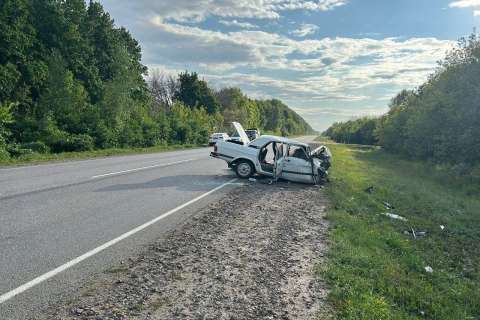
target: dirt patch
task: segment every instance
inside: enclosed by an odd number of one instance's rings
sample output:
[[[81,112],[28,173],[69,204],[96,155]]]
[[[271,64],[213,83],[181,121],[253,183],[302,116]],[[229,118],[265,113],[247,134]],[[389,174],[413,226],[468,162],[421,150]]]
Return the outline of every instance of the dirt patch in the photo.
[[[327,226],[324,216],[326,201],[322,192],[318,187],[281,183],[269,186],[258,182],[247,184],[231,192],[220,202],[210,205],[179,229],[148,247],[144,253],[107,272],[100,283],[94,283],[84,288],[82,296],[69,305],[53,310],[48,319],[313,319],[329,313],[325,301],[326,289],[314,272],[315,266],[322,261],[327,249],[326,232]]]

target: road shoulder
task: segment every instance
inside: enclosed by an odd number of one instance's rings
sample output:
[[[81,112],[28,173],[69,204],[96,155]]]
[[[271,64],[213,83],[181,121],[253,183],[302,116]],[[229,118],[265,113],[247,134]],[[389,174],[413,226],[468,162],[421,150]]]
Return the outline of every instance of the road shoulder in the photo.
[[[92,283],[85,285],[73,301],[61,306],[52,307],[45,316],[50,319],[270,319],[318,319],[318,315],[329,315],[326,301],[327,289],[315,273],[316,268],[321,264],[328,248],[326,236],[328,225],[324,218],[327,202],[322,189],[313,186],[279,183],[275,185],[266,185],[260,180],[256,183],[248,183],[230,192],[219,202],[209,205],[181,227],[155,242],[138,255],[111,269]]]

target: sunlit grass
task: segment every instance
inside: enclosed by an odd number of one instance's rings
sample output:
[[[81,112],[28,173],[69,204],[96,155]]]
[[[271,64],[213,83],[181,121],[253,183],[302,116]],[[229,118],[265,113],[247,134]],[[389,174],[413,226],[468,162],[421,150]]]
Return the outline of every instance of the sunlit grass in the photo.
[[[334,157],[331,173],[331,183],[327,189],[333,203],[327,217],[333,223],[330,237],[332,244],[328,266],[320,271],[330,284],[331,289],[330,300],[337,310],[339,319],[480,319],[480,186],[460,177],[436,170],[433,166],[423,163],[404,160],[373,148],[331,144]],[[380,214],[390,212],[408,218],[407,222],[391,219]],[[427,231],[426,236],[414,239],[410,232],[412,228],[417,231]],[[425,266],[433,267],[433,273],[426,273]],[[391,204],[395,209],[386,209],[384,202]],[[372,186],[374,191],[370,194],[364,190]]]

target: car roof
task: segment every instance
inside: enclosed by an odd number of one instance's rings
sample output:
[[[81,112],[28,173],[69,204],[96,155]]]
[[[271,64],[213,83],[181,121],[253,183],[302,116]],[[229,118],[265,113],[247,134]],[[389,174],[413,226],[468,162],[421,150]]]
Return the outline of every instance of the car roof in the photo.
[[[268,135],[263,135],[251,142],[250,145],[258,146],[262,146],[272,141],[288,144],[301,146],[304,147],[308,147],[308,144],[303,143],[295,140],[283,137]]]

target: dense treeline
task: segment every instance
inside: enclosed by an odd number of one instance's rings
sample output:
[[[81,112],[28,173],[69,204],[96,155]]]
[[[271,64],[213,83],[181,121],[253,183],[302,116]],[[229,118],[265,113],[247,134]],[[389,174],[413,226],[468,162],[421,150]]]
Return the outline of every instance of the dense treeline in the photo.
[[[474,34],[467,39],[461,39],[457,47],[448,53],[444,60],[440,62],[436,72],[429,77],[428,81],[415,90],[410,91],[404,90],[391,100],[389,113],[377,119],[374,131],[375,142],[389,151],[406,155],[415,158],[450,164],[465,168],[469,168],[480,165],[480,37]],[[344,124],[336,124],[327,130],[326,134],[338,141],[347,142],[339,132],[347,130],[349,136],[354,136],[364,127],[358,124],[362,119]],[[372,143],[371,136],[366,139],[356,143]],[[346,128],[339,131],[342,126]]]
[[[226,123],[233,121],[239,121],[247,127],[260,128],[265,131],[273,134],[285,136],[291,135],[295,135],[313,132],[313,130],[305,120],[279,100],[275,99],[269,100],[253,100],[244,95],[238,88],[225,88],[218,91],[216,95],[221,105],[221,112]]]
[[[279,100],[275,99],[270,100],[255,100],[260,114],[260,123],[259,127],[276,135],[286,136],[293,135],[298,135],[308,133],[314,133],[314,131],[304,119]]]
[[[210,132],[222,130],[227,121],[234,120],[240,121],[245,125],[259,128],[286,135],[305,133],[312,130],[304,120],[278,100],[258,101],[247,98],[239,89],[231,88],[215,92],[195,73],[184,72],[177,77],[163,76],[155,72],[148,77],[147,69],[141,62],[141,48],[126,29],[116,27],[112,19],[99,3],[92,1],[86,4],[84,0],[2,0],[0,4],[0,159],[37,152],[41,153],[88,150],[115,147],[144,147],[166,144],[204,143]]]
[[[335,141],[338,142],[350,144],[363,144],[372,145],[377,144],[378,140],[375,134],[376,126],[377,128],[378,119],[374,118],[365,117],[359,119],[347,121],[348,122],[339,122],[335,123],[327,129],[324,133],[324,135],[328,136]]]

